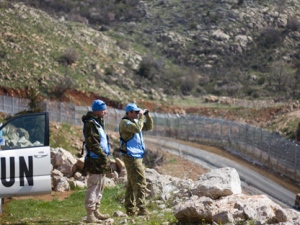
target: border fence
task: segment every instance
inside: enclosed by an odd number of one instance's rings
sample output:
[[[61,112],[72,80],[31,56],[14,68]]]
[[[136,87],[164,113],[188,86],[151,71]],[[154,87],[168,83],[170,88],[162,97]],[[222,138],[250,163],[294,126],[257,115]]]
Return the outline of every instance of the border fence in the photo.
[[[300,180],[300,144],[274,133],[246,124],[239,123],[216,118],[210,118],[202,116],[183,115],[171,114],[162,114],[151,112],[154,122],[154,129],[144,134],[147,135],[172,138],[187,141],[222,147],[234,154],[236,154],[249,161],[265,167],[295,181],[298,185]],[[89,110],[88,106],[84,107],[62,102],[43,101],[41,106],[44,110],[49,112],[50,121],[82,126],[81,117]],[[4,96],[0,96],[0,111],[12,114],[28,109],[29,100],[19,98]],[[122,110],[107,108],[106,129],[113,131],[118,131],[119,122],[124,115],[124,111]]]

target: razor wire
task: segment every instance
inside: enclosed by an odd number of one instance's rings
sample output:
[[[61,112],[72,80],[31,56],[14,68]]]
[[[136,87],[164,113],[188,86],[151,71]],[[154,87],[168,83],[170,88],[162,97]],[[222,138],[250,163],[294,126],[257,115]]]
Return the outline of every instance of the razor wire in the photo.
[[[150,112],[154,122],[154,129],[144,134],[145,135],[168,138],[180,140],[221,147],[249,161],[254,164],[258,164],[266,168],[279,173],[284,176],[293,180],[299,183],[300,177],[300,147],[299,143],[263,129],[249,125],[232,121],[228,121],[218,118],[210,118],[203,116],[168,114],[163,114],[154,112]],[[75,125],[82,126],[81,116],[91,109],[87,106],[77,106],[73,104],[63,102],[43,101],[41,104],[41,108],[48,112],[50,121]],[[0,96],[0,111],[11,114],[14,114],[28,109],[29,100],[25,99],[6,96]],[[124,111],[108,107],[105,122],[106,129],[111,131],[118,132],[118,127],[122,117],[125,116]],[[182,146],[177,149],[181,155]]]

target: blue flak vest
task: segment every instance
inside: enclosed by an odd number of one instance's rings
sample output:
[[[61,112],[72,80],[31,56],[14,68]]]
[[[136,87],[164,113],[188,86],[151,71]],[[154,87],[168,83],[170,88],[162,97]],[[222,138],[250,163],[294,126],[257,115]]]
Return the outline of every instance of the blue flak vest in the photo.
[[[138,132],[140,133],[135,133],[133,137],[127,141],[121,140],[120,141],[120,148],[122,145],[124,141],[126,143],[126,147],[127,151],[128,152],[124,153],[131,157],[136,158],[142,158],[145,152],[145,146],[142,134],[142,132]],[[125,154],[121,152],[121,155]]]
[[[110,155],[110,149],[109,138],[108,136],[102,127],[96,120],[91,118],[91,119],[86,120],[85,122],[89,120],[93,120],[95,123],[97,127],[100,138],[99,143],[100,141],[100,146],[106,154],[107,156]],[[94,159],[101,158],[98,155],[91,151],[88,151],[86,144],[85,143],[86,155],[85,157],[96,158]]]

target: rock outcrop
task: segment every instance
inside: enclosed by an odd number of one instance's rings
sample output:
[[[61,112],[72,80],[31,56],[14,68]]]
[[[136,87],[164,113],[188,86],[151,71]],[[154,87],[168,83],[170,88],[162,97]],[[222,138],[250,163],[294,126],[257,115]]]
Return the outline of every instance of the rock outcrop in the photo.
[[[145,172],[147,183],[148,198],[158,197],[161,202],[160,207],[163,211],[171,210],[166,208],[165,201],[172,201],[174,216],[181,222],[193,222],[200,223],[205,222],[217,224],[236,224],[245,221],[255,221],[256,225],[265,224],[292,225],[300,224],[300,213],[292,209],[286,209],[274,202],[265,195],[255,195],[253,196],[242,194],[241,182],[237,171],[233,168],[226,167],[224,168],[216,169],[202,175],[195,181],[188,179],[182,179],[166,175],[159,174],[156,170],[147,168]],[[82,164],[82,160],[75,157],[66,150],[60,148],[52,149],[51,148],[53,168],[52,175],[52,180],[53,190],[61,192],[76,188],[86,188],[86,176],[78,168],[83,169],[75,165]],[[126,185],[126,169],[121,159],[118,158],[111,160],[112,174],[107,174],[106,187],[112,187],[119,183]]]

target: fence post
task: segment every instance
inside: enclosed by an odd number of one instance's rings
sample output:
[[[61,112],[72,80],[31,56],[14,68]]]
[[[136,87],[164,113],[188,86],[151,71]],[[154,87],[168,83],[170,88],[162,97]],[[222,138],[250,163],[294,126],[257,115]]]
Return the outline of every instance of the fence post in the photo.
[[[279,167],[279,159],[277,157],[277,161],[276,164],[278,170]]]
[[[257,129],[253,129],[253,135],[252,144],[254,141],[254,145],[251,145],[252,149],[252,153],[254,156],[254,150],[256,147],[256,142],[257,144],[256,139],[256,133]]]
[[[73,104],[74,108],[74,125],[77,125],[76,116],[77,115],[76,106],[74,105]]]
[[[62,122],[62,105],[61,107],[62,103],[60,101],[59,103],[59,120],[61,124]]]
[[[154,119],[155,123],[154,126],[155,124],[155,131],[156,137],[158,135],[158,131],[157,120],[157,114],[155,111],[154,113],[155,121]]]
[[[197,127],[196,128],[197,124],[196,122],[198,117],[196,116],[194,116],[194,129],[193,127],[194,131],[194,140],[196,143],[197,137],[197,131],[196,133]]]
[[[186,128],[186,140],[190,139],[189,138],[188,125],[188,117],[189,117],[187,114],[185,122]]]
[[[205,127],[204,121],[205,119],[203,116],[202,118],[202,124],[201,122],[202,126],[202,139],[204,140],[205,135],[204,131]]]
[[[114,131],[117,132],[118,131],[117,120],[118,122],[117,111],[114,107],[115,119],[116,123],[115,121]]]
[[[172,127],[172,119],[170,114],[168,112],[167,116],[168,114],[169,126],[169,136],[171,139],[173,134]]]
[[[181,143],[179,146],[179,154],[181,158],[183,157],[181,147]]]
[[[215,141],[214,131],[213,127],[214,125],[214,121],[211,121],[211,132],[210,130],[213,140]],[[210,139],[211,139],[211,138],[210,137]]]
[[[297,152],[295,146],[294,148],[294,165],[295,163],[294,167],[294,171],[295,175],[294,179],[297,180]],[[297,144],[296,145],[297,147]]]
[[[11,97],[12,105],[12,112],[14,115],[15,111],[14,98],[15,97]]]
[[[220,130],[220,134],[221,144],[223,141],[223,120],[219,121],[221,122],[221,124],[220,127],[221,125]]]
[[[4,100],[5,100],[3,95],[2,97],[2,110],[5,111],[4,106]]]
[[[286,152],[286,156],[285,161],[286,161],[285,170],[287,174],[288,168],[288,154],[290,149],[290,145],[288,145],[288,148]]]
[[[180,128],[181,130],[180,125],[181,116],[178,116],[178,129],[177,136],[179,140],[180,138]]]
[[[268,158],[267,163],[270,165],[272,165],[271,157],[270,150],[270,144],[268,144],[268,151],[267,149],[268,153]],[[277,160],[277,167],[278,165],[278,158]],[[262,161],[262,160],[261,159],[261,161]]]
[[[179,127],[179,123],[178,121],[177,123],[177,138],[176,136],[174,137],[178,139],[179,137],[178,138]],[[176,113],[177,122],[178,120],[179,121],[180,116]],[[174,125],[174,129],[176,126],[176,125]],[[174,135],[176,135],[175,133],[174,131]],[[176,122],[175,120],[174,124]],[[176,131],[176,130],[175,129],[175,131]]]
[[[240,129],[240,125],[238,125],[238,136],[237,145],[239,149],[239,153],[240,151],[240,139],[241,141],[240,134],[241,136],[240,131],[241,133]]]
[[[232,144],[232,124],[230,124],[229,135],[229,147],[230,147],[234,146]]]

